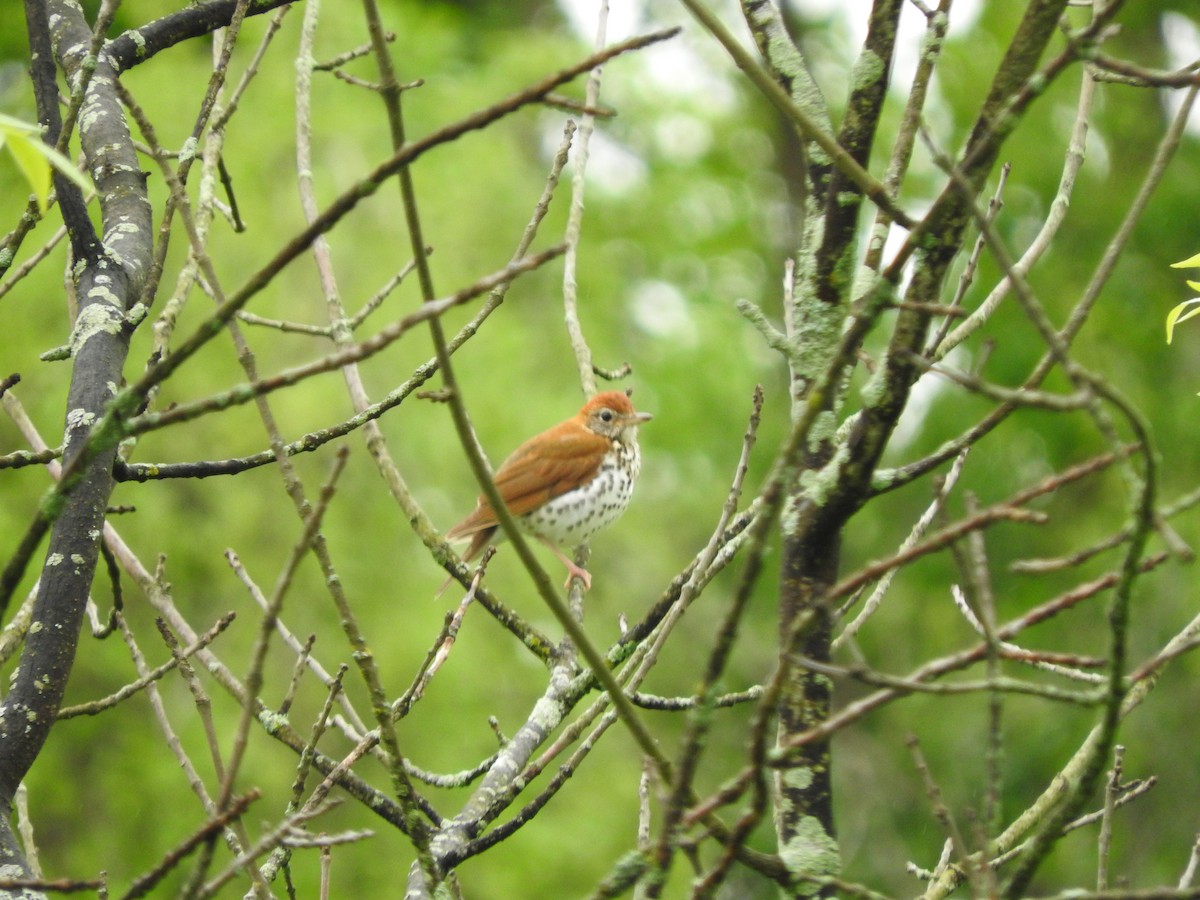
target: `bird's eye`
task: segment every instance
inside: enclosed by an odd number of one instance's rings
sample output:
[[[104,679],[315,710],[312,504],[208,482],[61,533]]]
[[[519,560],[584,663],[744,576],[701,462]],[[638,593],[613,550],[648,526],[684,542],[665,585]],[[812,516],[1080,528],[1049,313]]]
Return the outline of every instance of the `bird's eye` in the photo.
[[[605,408],[600,411],[599,414],[600,419],[605,422],[611,422],[614,418],[615,414],[612,410]]]

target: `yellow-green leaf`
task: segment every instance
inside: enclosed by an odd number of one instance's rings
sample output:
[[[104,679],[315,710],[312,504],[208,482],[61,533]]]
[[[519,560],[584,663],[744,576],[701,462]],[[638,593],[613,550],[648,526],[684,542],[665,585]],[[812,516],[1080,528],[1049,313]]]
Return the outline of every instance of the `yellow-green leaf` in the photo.
[[[54,148],[39,140],[34,145],[39,153],[43,154],[55,170],[78,186],[85,194],[93,188],[87,176],[66,157]]]
[[[1200,254],[1197,254],[1189,258],[1179,262],[1171,264],[1171,267],[1175,268],[1192,267],[1200,267]]]
[[[42,141],[39,127],[5,115],[0,115],[0,148],[6,147],[20,169],[36,198],[41,211],[45,210],[51,184],[51,168],[56,169],[86,192],[91,188],[88,180],[68,159]]]
[[[40,128],[36,125],[4,114],[0,114],[0,133],[7,135],[15,133],[23,133],[36,135],[40,134]]]
[[[1200,314],[1200,298],[1195,298],[1178,305],[1169,312],[1166,321],[1166,337],[1168,345],[1172,340],[1174,327],[1178,324]]]
[[[6,146],[20,169],[37,200],[39,210],[45,213],[51,182],[51,167],[46,157],[35,149],[26,135],[10,135]],[[39,138],[34,138],[38,143],[42,143]]]

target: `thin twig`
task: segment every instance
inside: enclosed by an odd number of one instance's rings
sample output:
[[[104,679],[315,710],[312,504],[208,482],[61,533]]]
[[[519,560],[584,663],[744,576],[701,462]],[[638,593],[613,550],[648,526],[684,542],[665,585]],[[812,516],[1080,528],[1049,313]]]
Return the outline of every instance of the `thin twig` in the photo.
[[[144,689],[148,685],[160,679],[167,673],[179,665],[180,658],[186,659],[212,643],[234,620],[235,612],[229,612],[223,616],[207,631],[169,660],[110,695],[96,700],[61,708],[57,715],[57,719],[61,720],[83,715],[95,715],[113,707]]]
[[[254,717],[254,703],[263,682],[263,668],[271,635],[296,568],[309,551],[310,546],[320,528],[323,517],[332,498],[337,481],[345,466],[349,453],[343,448],[337,455],[329,477],[307,519],[300,537],[293,546],[289,559],[278,577],[260,624],[245,683],[248,700],[243,706],[241,718],[237,727],[226,771],[223,777],[218,805],[222,807],[232,794],[233,784],[246,750],[250,723]],[[240,573],[244,573],[232,551],[227,551],[230,563]]]
[[[145,896],[168,874],[199,846],[211,840],[214,835],[242,816],[253,802],[260,798],[261,794],[257,789],[252,789],[244,794],[230,799],[225,809],[212,818],[162,858],[151,871],[136,879],[127,891],[121,896],[121,900],[132,900]]]

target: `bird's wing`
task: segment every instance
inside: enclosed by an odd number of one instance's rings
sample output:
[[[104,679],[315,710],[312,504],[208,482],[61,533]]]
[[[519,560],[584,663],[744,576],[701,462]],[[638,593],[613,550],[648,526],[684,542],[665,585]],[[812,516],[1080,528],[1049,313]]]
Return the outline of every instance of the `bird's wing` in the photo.
[[[560,495],[574,489],[594,476],[610,443],[608,439],[590,432],[581,435],[578,430],[556,426],[517,448],[502,464],[494,476],[494,481],[510,513],[515,516],[524,514]],[[447,532],[447,538],[452,540],[472,535],[498,525],[495,513],[485,496],[481,495],[473,512]]]

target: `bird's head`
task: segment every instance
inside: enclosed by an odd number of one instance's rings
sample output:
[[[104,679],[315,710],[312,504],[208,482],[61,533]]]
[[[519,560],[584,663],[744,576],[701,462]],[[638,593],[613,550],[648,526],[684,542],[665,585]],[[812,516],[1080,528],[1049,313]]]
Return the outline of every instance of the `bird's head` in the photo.
[[[596,395],[587,402],[580,413],[586,427],[595,433],[613,439],[619,439],[627,434],[631,434],[636,427],[652,419],[652,414],[637,411],[626,394],[619,391],[608,391]]]

